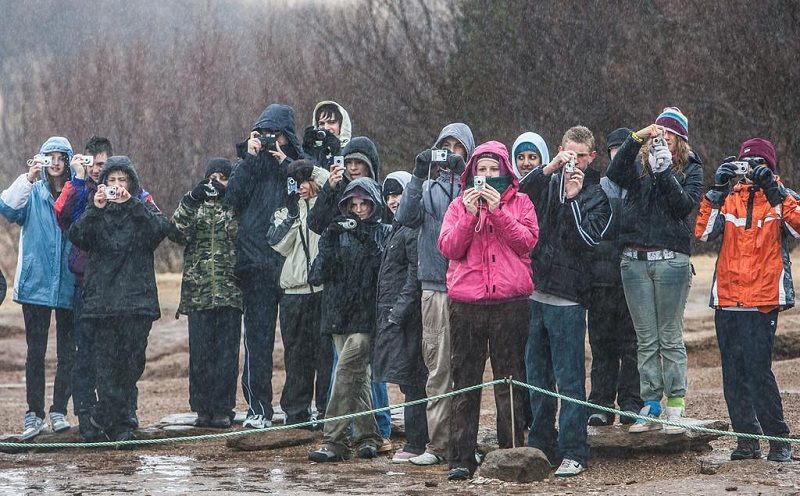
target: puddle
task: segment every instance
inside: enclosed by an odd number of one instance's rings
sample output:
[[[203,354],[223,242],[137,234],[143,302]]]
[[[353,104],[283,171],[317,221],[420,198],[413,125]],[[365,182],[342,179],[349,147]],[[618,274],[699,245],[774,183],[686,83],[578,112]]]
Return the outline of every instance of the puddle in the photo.
[[[140,465],[136,470],[136,475],[141,476],[150,483],[157,483],[161,490],[158,493],[185,493],[188,487],[189,479],[192,475],[192,464],[196,461],[193,457],[170,456],[140,455],[139,460]]]

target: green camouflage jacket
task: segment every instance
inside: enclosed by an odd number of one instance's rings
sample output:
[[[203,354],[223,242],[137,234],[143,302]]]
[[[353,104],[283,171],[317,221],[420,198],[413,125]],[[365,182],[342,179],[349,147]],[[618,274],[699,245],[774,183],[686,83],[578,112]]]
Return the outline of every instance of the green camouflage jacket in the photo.
[[[235,243],[238,226],[238,221],[232,209],[226,205],[222,199],[210,199],[201,203],[194,200],[187,193],[174,213],[172,220],[176,230],[173,240],[185,246],[181,296],[178,314],[224,307],[233,307],[242,310],[242,296],[234,275],[235,255]]]

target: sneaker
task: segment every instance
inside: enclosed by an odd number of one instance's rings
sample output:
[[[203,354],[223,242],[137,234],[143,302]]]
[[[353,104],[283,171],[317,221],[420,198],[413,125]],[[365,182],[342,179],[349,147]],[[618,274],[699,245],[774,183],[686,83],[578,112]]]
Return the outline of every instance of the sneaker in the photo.
[[[214,428],[226,429],[231,427],[232,423],[231,419],[229,414],[213,414],[207,426]]]
[[[35,412],[27,412],[24,418],[24,430],[20,437],[20,440],[24,441],[32,439],[40,434],[44,428],[45,423],[44,419],[38,417]]]
[[[243,427],[247,427],[256,429],[260,429],[267,428],[272,426],[272,422],[261,415],[248,415],[243,423]]]
[[[671,407],[667,406],[666,409],[666,420],[673,422],[680,423],[682,420],[683,407]],[[667,425],[663,425],[663,429],[665,434],[681,434],[686,432],[686,428],[682,427]]]
[[[645,420],[637,419],[628,429],[628,433],[638,433],[659,430],[662,428],[662,424],[651,422]],[[659,418],[660,414],[660,405],[656,402],[648,402],[640,411],[638,415],[653,418]]]
[[[588,426],[605,426],[612,425],[614,421],[613,417],[607,413],[593,413],[588,419]]]
[[[447,477],[449,481],[463,481],[472,478],[472,473],[467,468],[463,467],[458,467],[449,470]]]
[[[577,475],[585,471],[587,469],[582,464],[576,461],[566,458],[564,458],[561,464],[554,474],[557,477],[568,477]]]
[[[398,449],[394,454],[391,460],[391,463],[396,464],[409,463],[409,459],[419,456],[418,454],[405,451],[402,449]]]
[[[209,427],[211,422],[211,418],[210,414],[203,412],[197,414],[197,416],[193,424],[196,427]]]
[[[377,449],[377,453],[382,454],[386,454],[390,453],[395,450],[393,444],[390,439],[383,439],[381,444]]]
[[[477,465],[481,465],[485,457],[485,454],[481,452],[482,451],[476,449],[474,454],[476,463]]]
[[[70,423],[66,419],[65,415],[62,413],[53,411],[49,413],[49,418],[51,426],[53,432],[60,433],[68,431],[71,427]]]
[[[439,463],[445,462],[443,458],[433,453],[425,451],[426,452],[418,456],[408,459],[411,464],[423,466],[441,464]]]
[[[767,461],[782,462],[790,462],[792,459],[792,449],[790,444],[786,442],[778,442],[770,441],[770,450],[767,457]]]
[[[758,439],[751,439],[739,438],[737,441],[737,448],[731,453],[730,458],[732,461],[749,459],[759,459],[762,457],[762,453],[760,449],[760,443]]]
[[[309,452],[308,455],[309,460],[318,463],[335,462],[347,460],[349,456],[343,453],[339,453],[327,446],[323,446],[317,450]]]
[[[359,458],[364,459],[372,459],[377,457],[378,451],[374,445],[370,443],[365,443],[358,448],[357,453]]]

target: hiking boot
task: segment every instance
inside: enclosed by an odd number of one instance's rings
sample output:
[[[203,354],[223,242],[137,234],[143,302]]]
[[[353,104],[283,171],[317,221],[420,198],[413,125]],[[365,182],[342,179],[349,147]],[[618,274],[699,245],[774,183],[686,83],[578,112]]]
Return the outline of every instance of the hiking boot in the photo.
[[[68,431],[71,427],[70,423],[66,419],[65,414],[58,412],[53,411],[49,413],[49,418],[51,426],[53,432],[60,433]]]
[[[308,455],[309,460],[315,462],[320,463],[344,461],[350,457],[346,454],[337,452],[337,451],[327,446],[323,446],[317,450],[309,452]]]
[[[244,421],[242,425],[249,428],[260,429],[267,428],[272,426],[272,422],[261,415],[248,415]]]
[[[82,414],[78,416],[79,422],[79,433],[82,439],[86,442],[93,442],[97,440],[101,437],[103,433],[101,429],[99,429],[92,423],[89,414]]]
[[[561,464],[554,474],[557,477],[568,477],[577,475],[585,471],[587,468],[577,461],[566,458],[564,458]]]
[[[24,418],[24,430],[20,437],[20,440],[24,441],[32,439],[39,435],[44,428],[45,420],[37,416],[35,412],[27,412]]]
[[[468,468],[462,467],[457,467],[449,470],[447,477],[449,481],[462,481],[466,480],[471,479],[473,475]]]
[[[612,425],[614,421],[614,417],[607,413],[593,413],[588,419],[588,426],[605,426]]]
[[[371,443],[363,443],[357,450],[358,457],[362,459],[372,459],[377,457],[378,453],[376,446]]]
[[[635,423],[632,424],[628,430],[629,433],[639,433],[658,430],[662,428],[661,424],[639,419],[636,419]],[[652,401],[648,401],[638,414],[641,416],[653,418],[659,418],[661,412],[661,408],[659,402]]]
[[[683,407],[674,407],[666,406],[666,420],[673,422],[679,423],[682,421]],[[686,432],[686,429],[683,427],[667,425],[663,425],[663,429],[665,434],[681,434]]]
[[[443,458],[433,453],[425,451],[426,452],[418,456],[408,459],[411,464],[423,466],[441,464],[444,460]]]
[[[787,442],[778,442],[770,441],[770,450],[767,457],[767,461],[782,462],[790,462],[792,459],[792,450],[791,445]]]
[[[209,427],[211,422],[211,415],[204,412],[199,412],[193,424],[196,427]]]
[[[214,428],[226,429],[231,427],[232,423],[231,419],[229,414],[214,414],[210,419],[208,426]]]
[[[395,452],[390,462],[394,464],[409,463],[409,459],[419,456],[419,454],[408,452],[401,449]]]
[[[730,458],[732,461],[748,459],[759,459],[762,457],[762,453],[760,449],[760,443],[758,439],[753,439],[739,438],[737,441],[737,448],[731,453]]]

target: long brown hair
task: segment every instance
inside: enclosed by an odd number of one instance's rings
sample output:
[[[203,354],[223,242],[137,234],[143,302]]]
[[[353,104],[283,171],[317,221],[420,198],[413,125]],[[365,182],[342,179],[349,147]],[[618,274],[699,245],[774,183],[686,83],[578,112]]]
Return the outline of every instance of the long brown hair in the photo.
[[[682,174],[685,167],[688,164],[691,150],[687,141],[680,137],[676,137],[675,153],[673,155],[672,171],[677,175]],[[652,144],[652,138],[651,138],[641,146],[639,157],[642,165],[642,176],[643,176],[648,174],[648,161],[649,151]]]

